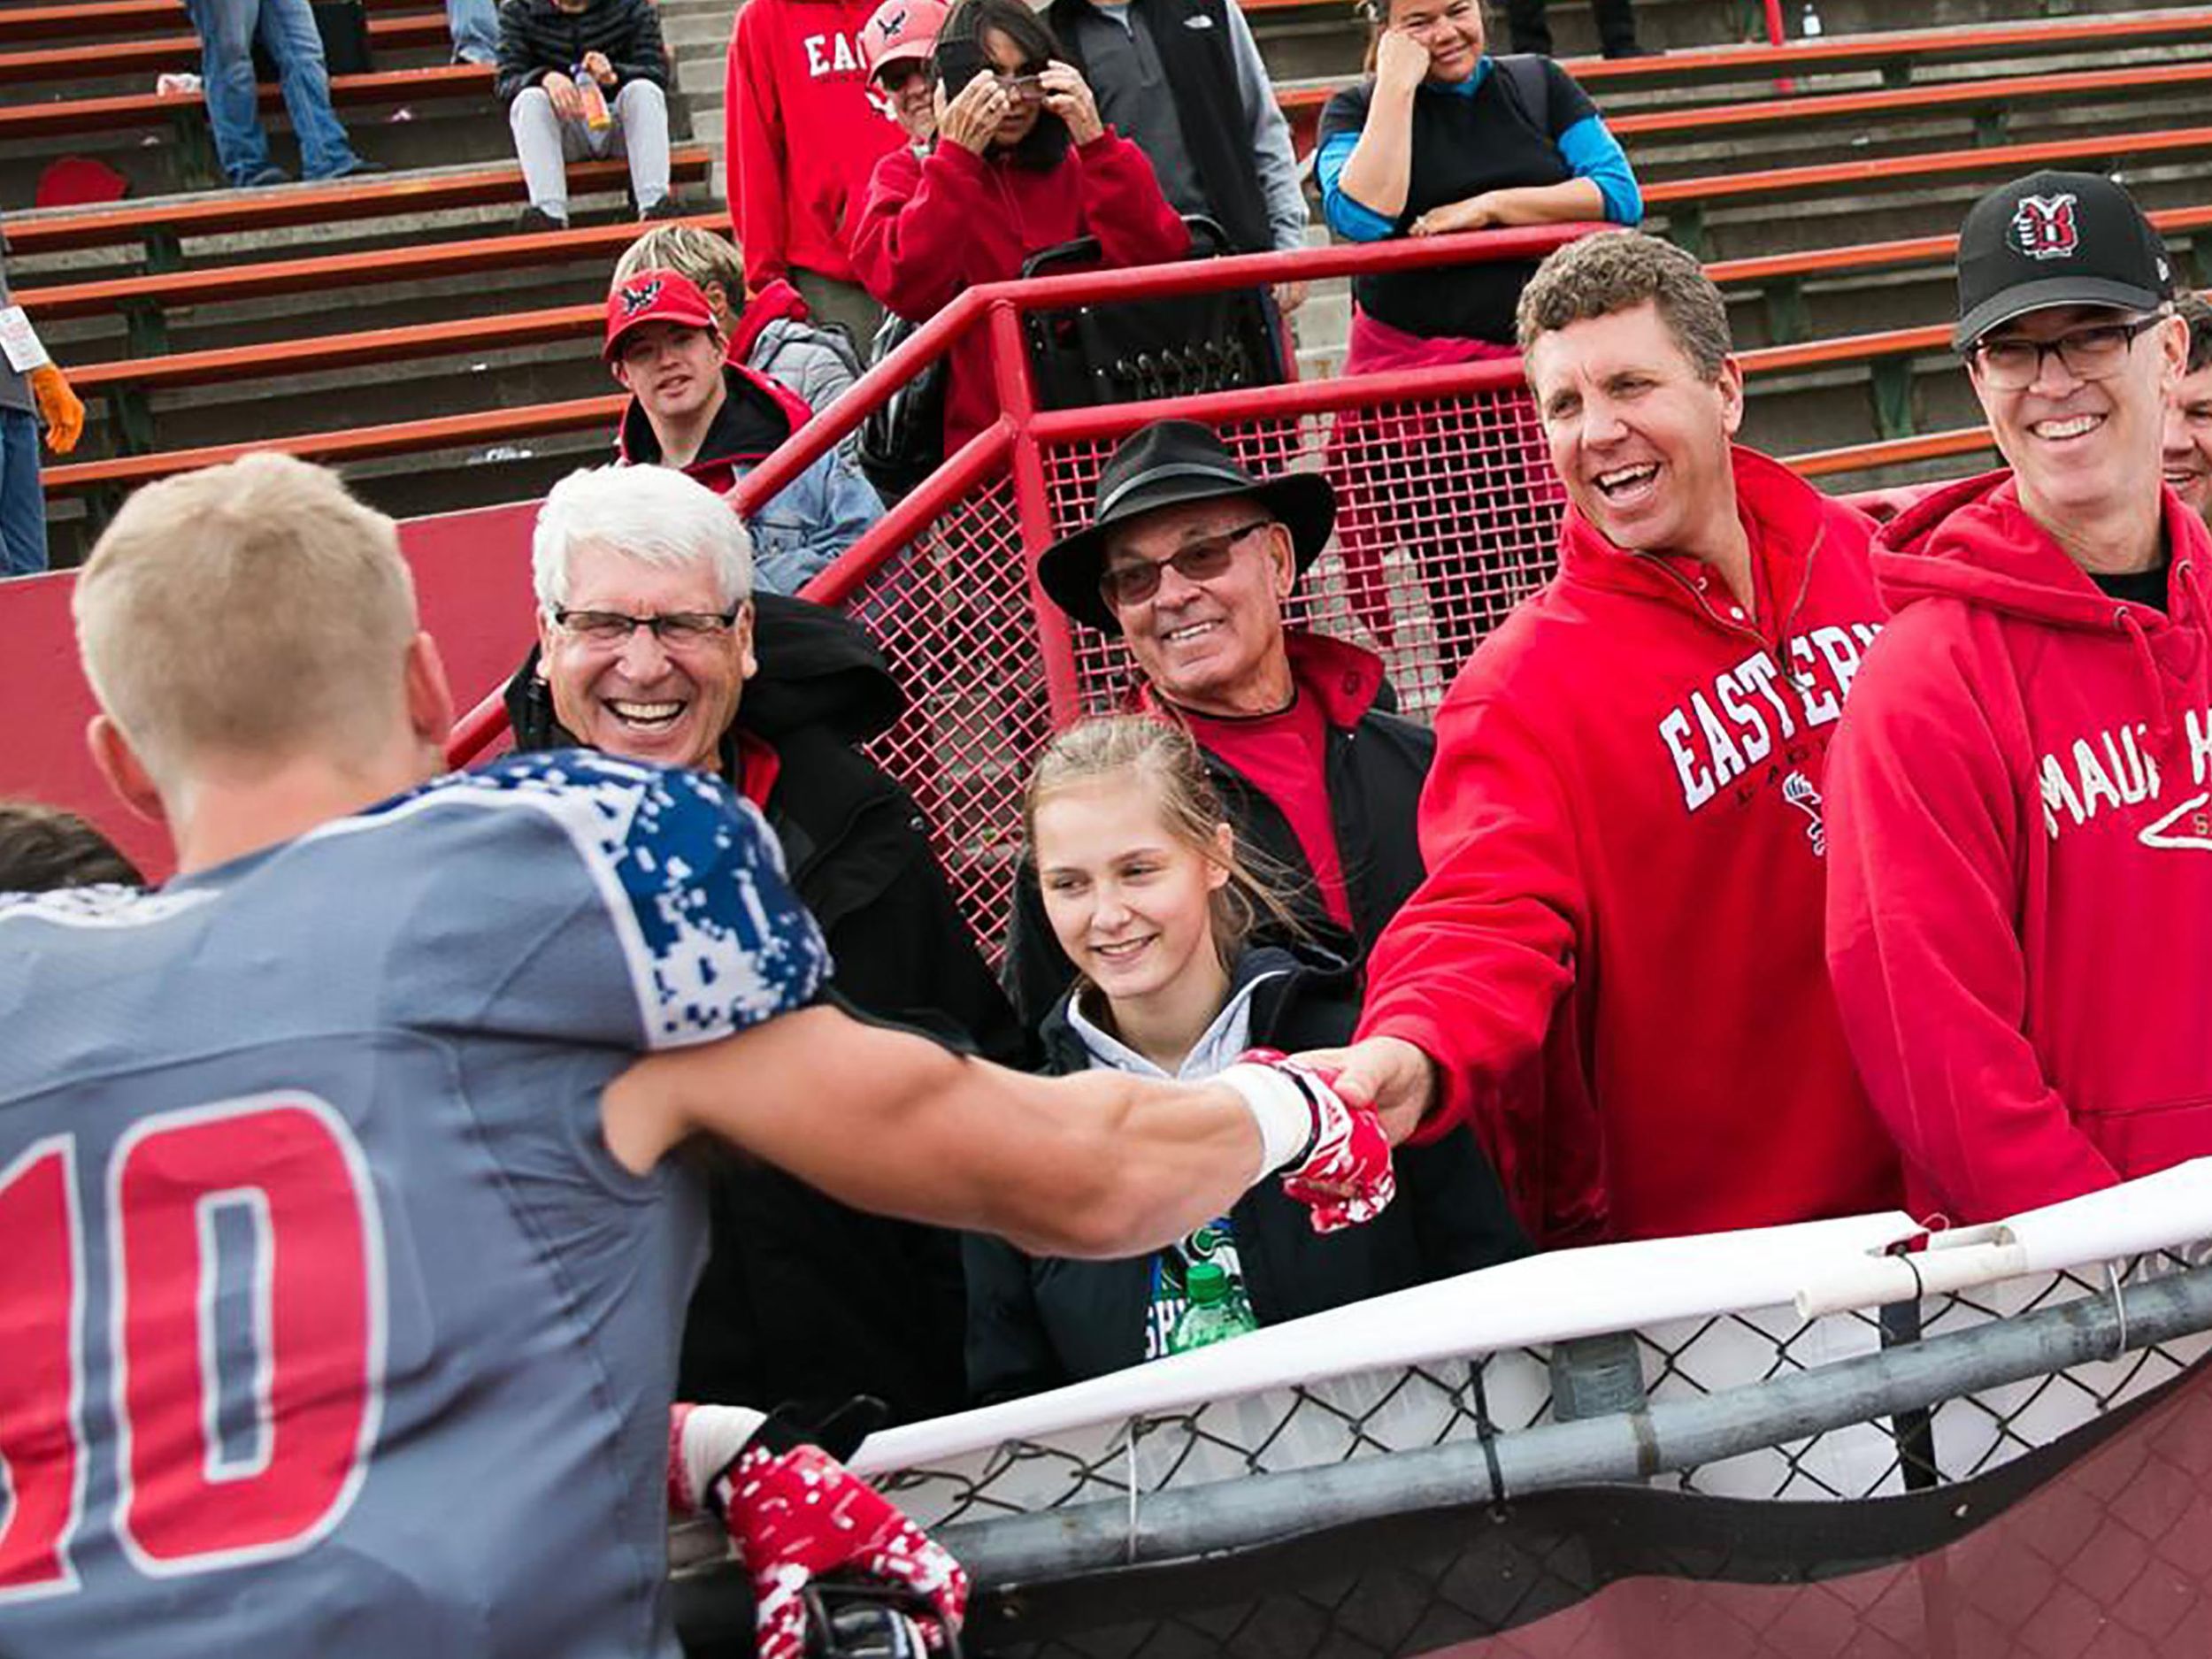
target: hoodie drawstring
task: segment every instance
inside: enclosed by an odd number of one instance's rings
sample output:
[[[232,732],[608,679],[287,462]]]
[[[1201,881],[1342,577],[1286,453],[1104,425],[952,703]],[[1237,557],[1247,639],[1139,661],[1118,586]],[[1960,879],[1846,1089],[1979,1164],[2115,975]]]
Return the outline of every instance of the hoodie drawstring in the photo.
[[[2143,626],[2136,618],[2130,606],[2124,604],[2116,607],[2114,616],[2116,626],[2127,636],[2156,710],[2152,733],[2154,751],[2165,755],[2173,735],[2174,722],[2170,701],[2166,694],[2164,680]]]

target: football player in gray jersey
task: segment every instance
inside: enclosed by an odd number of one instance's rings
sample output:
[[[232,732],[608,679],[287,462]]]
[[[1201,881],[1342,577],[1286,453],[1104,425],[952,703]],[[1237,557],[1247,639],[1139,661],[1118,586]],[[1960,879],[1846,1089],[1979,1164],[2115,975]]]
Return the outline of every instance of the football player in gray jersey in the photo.
[[[99,764],[127,802],[168,822],[180,874],[154,893],[98,887],[0,901],[0,1651],[13,1659],[251,1654],[342,1659],[671,1655],[664,1495],[716,1503],[761,1592],[763,1654],[796,1651],[799,1584],[848,1564],[904,1581],[956,1619],[965,1588],[956,1566],[841,1467],[813,1448],[697,1435],[670,1403],[680,1321],[701,1254],[701,1206],[675,1148],[694,1134],[720,1135],[848,1202],[929,1223],[1000,1232],[1036,1254],[1125,1256],[1184,1234],[1273,1171],[1333,1225],[1386,1202],[1391,1181],[1380,1126],[1298,1069],[1259,1060],[1194,1087],[1105,1072],[1033,1080],[852,1019],[821,996],[832,965],[758,817],[713,778],[565,750],[436,780],[452,705],[390,525],[318,468],[264,454],[141,491],[104,534],[73,593],[81,653],[102,709],[89,735]]]

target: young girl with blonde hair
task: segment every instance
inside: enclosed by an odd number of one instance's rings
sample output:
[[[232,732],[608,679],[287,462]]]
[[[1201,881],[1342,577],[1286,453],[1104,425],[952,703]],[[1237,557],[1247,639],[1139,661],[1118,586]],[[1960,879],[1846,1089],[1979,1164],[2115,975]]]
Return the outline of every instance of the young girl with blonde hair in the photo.
[[[1061,1074],[1100,1066],[1187,1079],[1208,1078],[1252,1046],[1291,1051],[1342,1044],[1357,1020],[1357,981],[1346,965],[1312,949],[1248,948],[1246,941],[1258,917],[1289,923],[1281,900],[1240,852],[1195,746],[1181,728],[1145,716],[1118,716],[1083,722],[1055,737],[1037,763],[1025,803],[1027,832],[1052,928],[1079,976],[1040,1030],[1047,1071]],[[1260,1325],[1271,1324],[1511,1258],[1527,1248],[1482,1154],[1463,1127],[1427,1147],[1398,1148],[1399,1201],[1373,1223],[1325,1236],[1313,1233],[1301,1207],[1266,1182],[1177,1246],[1148,1256],[1102,1263],[1031,1257],[996,1240],[967,1240],[970,1386],[985,1402],[1035,1392],[1158,1357],[1185,1304],[1185,1270],[1202,1259],[1218,1263],[1242,1288]]]

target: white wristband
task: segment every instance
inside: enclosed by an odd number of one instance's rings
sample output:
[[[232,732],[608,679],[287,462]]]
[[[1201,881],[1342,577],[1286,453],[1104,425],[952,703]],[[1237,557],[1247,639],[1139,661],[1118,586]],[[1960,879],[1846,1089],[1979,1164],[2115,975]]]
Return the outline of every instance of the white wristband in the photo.
[[[764,1414],[750,1408],[711,1404],[694,1405],[684,1419],[678,1451],[682,1462],[685,1487],[693,1502],[703,1510],[709,1503],[710,1484],[736,1456],[764,1421]]]
[[[1315,1111],[1308,1096],[1294,1080],[1272,1066],[1257,1064],[1238,1064],[1223,1070],[1214,1079],[1234,1089],[1243,1100],[1259,1131],[1262,1145],[1261,1162],[1252,1181],[1303,1158],[1316,1136]]]

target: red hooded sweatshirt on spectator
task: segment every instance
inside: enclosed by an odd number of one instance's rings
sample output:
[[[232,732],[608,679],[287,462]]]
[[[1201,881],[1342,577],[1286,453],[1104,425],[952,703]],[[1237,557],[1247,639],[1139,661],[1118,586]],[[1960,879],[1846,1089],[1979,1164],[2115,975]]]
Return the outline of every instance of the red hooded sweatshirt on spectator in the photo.
[[[1428,878],[1375,946],[1361,1034],[1406,1038],[1436,1060],[1442,1096],[1425,1129],[1463,1119],[1476,1125],[1524,1222],[1545,1246],[1686,1234],[1881,1210],[1900,1202],[1896,1155],[1855,1082],[1822,956],[1824,759],[1844,699],[1882,617],[1865,559],[1871,523],[1761,455],[1732,452],[1740,516],[1749,536],[1758,615],[1744,618],[1718,575],[1689,561],[1624,552],[1571,509],[1563,521],[1560,573],[1475,651],[1437,715],[1439,749],[1419,813]]]
[[[1956,1221],[1990,1220],[2212,1153],[2212,658],[2204,586],[2212,545],[2201,521],[2164,492],[2170,614],[2106,596],[2022,507],[2009,472],[1962,481],[1923,502],[1882,530],[1874,563],[1882,594],[1897,615],[1855,691],[1831,769],[1832,848],[1827,947],[1843,1021],[1873,1102],[1906,1151],[1909,1174]]]
[[[1089,143],[1073,147],[1048,171],[1026,170],[997,155],[986,161],[962,146],[940,140],[925,158],[902,147],[878,163],[863,214],[852,234],[852,257],[860,283],[889,311],[917,322],[927,319],[969,286],[1014,280],[1026,257],[1085,235],[1096,236],[1108,268],[1162,263],[1181,258],[1190,247],[1187,229],[1161,191],[1149,163],[1136,147],[1108,128]],[[988,330],[979,326],[948,354],[944,448],[947,457],[997,418],[998,401],[991,373]]]
[[[902,128],[872,102],[856,42],[876,0],[746,0],[738,12],[726,60],[725,97],[726,188],[734,235],[742,251],[747,288],[756,291],[796,267],[841,281],[855,280],[846,243],[877,159],[906,142]]]

